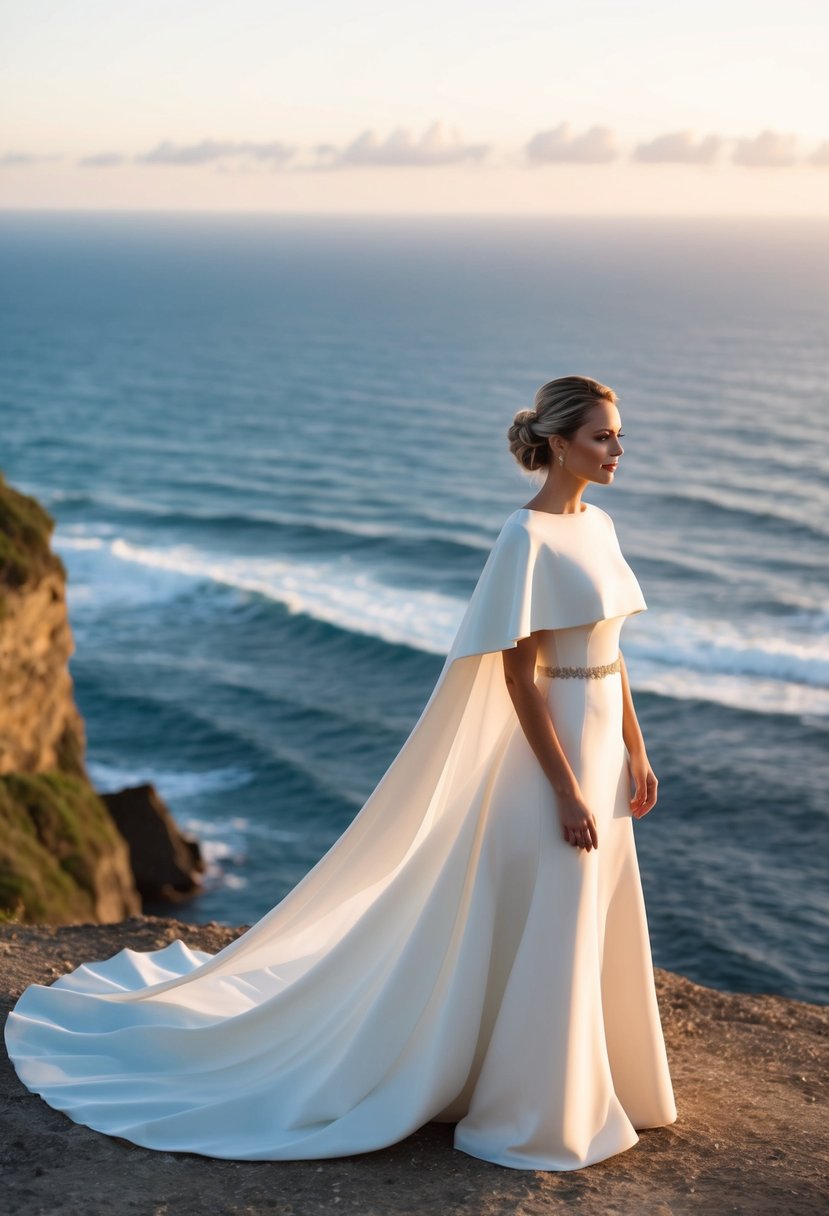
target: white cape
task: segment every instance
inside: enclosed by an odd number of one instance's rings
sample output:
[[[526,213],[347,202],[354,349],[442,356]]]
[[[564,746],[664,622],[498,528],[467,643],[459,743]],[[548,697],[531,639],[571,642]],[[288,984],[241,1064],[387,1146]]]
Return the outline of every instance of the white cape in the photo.
[[[508,517],[491,551],[433,691],[403,747],[351,825],[298,885],[248,932],[213,957],[178,943],[149,954],[125,950],[108,961],[80,967],[51,986],[27,988],[8,1020],[5,1041],[23,1084],[78,1122],[148,1147],[239,1159],[323,1158],[374,1150],[398,1141],[432,1119],[461,1120],[468,1112],[487,1056],[528,910],[506,905],[486,847],[489,800],[506,748],[520,727],[504,682],[501,652],[537,629],[558,629],[637,613],[647,604],[619,548],[610,516],[589,504],[583,518],[549,526],[549,517],[522,509]],[[606,1061],[581,1079],[589,1094],[552,1129],[548,1115],[530,1134],[502,1127],[496,1110],[477,1137],[458,1123],[456,1147],[515,1168],[572,1169],[629,1147],[639,1139],[633,1126],[654,1126],[675,1119],[646,943],[641,939],[643,912],[637,903],[642,1001],[648,1055],[645,1100],[636,1114],[618,1101]],[[515,873],[515,893],[528,900],[537,872]],[[493,946],[507,921],[513,934],[508,957]],[[510,1048],[520,1060],[520,1029]]]

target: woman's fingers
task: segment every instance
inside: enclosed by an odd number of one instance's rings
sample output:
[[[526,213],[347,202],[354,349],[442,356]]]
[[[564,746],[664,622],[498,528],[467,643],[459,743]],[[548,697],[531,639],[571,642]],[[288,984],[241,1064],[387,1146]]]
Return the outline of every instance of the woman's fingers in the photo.
[[[598,847],[598,837],[597,826],[593,818],[585,824],[574,826],[564,826],[564,840],[573,846],[584,848],[588,851]]]
[[[656,804],[658,781],[653,772],[649,771],[636,793],[632,801],[632,813],[638,818],[643,816]]]
[[[651,768],[645,773],[636,779],[636,791],[630,801],[631,812],[635,817],[640,818],[656,805],[658,781]]]

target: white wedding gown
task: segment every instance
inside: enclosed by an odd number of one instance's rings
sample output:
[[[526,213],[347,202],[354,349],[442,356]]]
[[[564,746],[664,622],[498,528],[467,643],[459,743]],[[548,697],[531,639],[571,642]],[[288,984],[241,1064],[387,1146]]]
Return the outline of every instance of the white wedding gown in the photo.
[[[564,842],[552,791],[521,729],[505,686],[501,650],[539,630],[539,665],[589,667],[614,661],[624,617],[647,608],[638,583],[620,551],[611,518],[590,503],[577,515],[552,515],[522,508],[509,516],[490,554],[433,693],[401,751],[348,829],[293,891],[245,934],[213,957],[176,942],[153,953],[122,952],[109,960],[84,965],[48,987],[33,985],[22,994],[5,1027],[9,1052],[23,1084],[77,1122],[146,1147],[235,1159],[312,1159],[363,1153],[395,1143],[431,1120],[452,1121],[456,1149],[517,1169],[572,1170],[633,1147],[639,1129],[671,1124],[676,1111],[661,1027],[629,803],[631,790],[622,736],[622,675],[538,677],[559,737],[598,823],[599,848],[586,853]]]

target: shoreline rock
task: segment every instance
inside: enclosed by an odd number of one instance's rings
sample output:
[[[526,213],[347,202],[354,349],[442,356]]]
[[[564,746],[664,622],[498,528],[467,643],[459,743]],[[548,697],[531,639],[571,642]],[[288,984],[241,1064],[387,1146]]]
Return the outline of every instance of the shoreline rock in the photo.
[[[337,1211],[359,1212],[361,1216],[540,1216],[577,1211],[588,1216],[697,1216],[701,1213],[739,1213],[748,1216],[809,1216],[829,1209],[829,1151],[826,1134],[826,1100],[829,1095],[829,1008],[772,995],[733,994],[711,989],[657,967],[656,984],[679,1116],[671,1127],[643,1130],[634,1148],[587,1169],[560,1173],[514,1171],[472,1158],[453,1149],[451,1124],[428,1124],[402,1142],[368,1154],[324,1160],[242,1163],[144,1150],[76,1125],[23,1088],[5,1055],[0,1070],[0,1157],[10,1209],[18,1216],[102,1216],[175,1212],[176,1216],[265,1216],[328,1216]],[[0,924],[0,999],[6,1011],[30,982],[48,983],[78,964],[108,957],[121,949],[156,950],[179,938],[196,948],[216,952],[244,930],[216,924],[192,925],[154,917],[135,917],[118,925],[33,926]]]
[[[139,893],[145,901],[179,903],[199,893],[205,868],[199,844],[192,836],[186,835],[179,829],[168,808],[151,784],[143,784],[111,793],[101,793],[101,798],[129,849],[131,867]]]

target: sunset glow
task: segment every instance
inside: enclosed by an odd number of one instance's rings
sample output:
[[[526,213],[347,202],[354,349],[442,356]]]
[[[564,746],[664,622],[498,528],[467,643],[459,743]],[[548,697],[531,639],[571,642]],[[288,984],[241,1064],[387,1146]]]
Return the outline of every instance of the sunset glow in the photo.
[[[690,10],[643,1],[588,0],[579,5],[521,0],[506,8],[489,0],[384,7],[362,0],[344,6],[330,0],[290,8],[256,0],[162,3],[34,0],[5,12],[0,137],[2,208],[172,209],[333,212],[663,214],[826,214],[829,209],[829,91],[822,59],[829,37],[829,9],[810,0],[788,3],[703,0]]]

